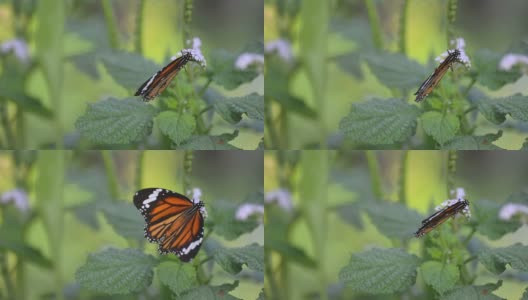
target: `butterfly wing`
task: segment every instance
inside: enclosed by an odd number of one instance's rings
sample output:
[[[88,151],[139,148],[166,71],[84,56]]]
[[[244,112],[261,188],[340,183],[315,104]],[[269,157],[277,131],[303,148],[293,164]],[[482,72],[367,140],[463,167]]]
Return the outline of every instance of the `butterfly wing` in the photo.
[[[185,196],[165,189],[155,188],[149,188],[138,191],[134,196],[133,202],[145,219],[145,236],[149,241],[158,243],[160,253],[165,254],[171,252],[177,254],[182,261],[187,262],[195,256],[200,248],[203,238],[203,231],[204,219],[201,212],[203,206],[203,202],[195,203]]]

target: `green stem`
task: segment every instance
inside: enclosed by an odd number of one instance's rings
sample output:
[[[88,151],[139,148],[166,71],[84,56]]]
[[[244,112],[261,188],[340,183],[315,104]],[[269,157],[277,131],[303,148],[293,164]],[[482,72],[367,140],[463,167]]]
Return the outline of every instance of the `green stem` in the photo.
[[[143,164],[145,155],[145,151],[143,150],[139,150],[136,163],[136,172],[135,185],[135,189],[137,190],[141,189],[142,185]]]
[[[111,48],[116,49],[117,49],[119,45],[118,34],[117,23],[114,16],[112,4],[110,0],[102,0],[102,7],[108,35],[109,41]]]
[[[400,22],[399,39],[399,50],[402,54],[406,54],[406,28],[408,13],[407,13],[409,5],[410,0],[404,0],[402,7]]]
[[[372,36],[374,44],[377,49],[383,49],[383,38],[382,33],[380,27],[380,22],[379,18],[374,1],[375,0],[365,0],[365,4],[367,11],[369,21],[372,32]]]
[[[184,10],[183,8],[184,13],[184,17],[183,36],[183,45],[186,45],[189,40],[191,39],[191,35],[190,30],[192,22],[193,4],[193,0],[184,0]]]
[[[212,77],[208,77],[207,81],[202,88],[198,91],[197,95],[201,98],[207,90],[210,85],[213,81]]]
[[[14,288],[13,283],[11,280],[11,277],[9,273],[8,266],[7,258],[5,253],[0,253],[0,263],[1,273],[5,283],[6,293],[6,299],[11,300],[17,299]],[[0,297],[4,297],[3,292],[0,296]]]
[[[468,85],[462,94],[464,98],[466,98],[471,89],[475,83],[476,83],[477,79],[476,77],[472,77],[471,80],[470,84]]]
[[[375,152],[370,150],[367,150],[365,154],[366,154],[366,156],[369,172],[371,182],[371,186],[373,193],[376,198],[377,202],[383,200],[383,192],[381,186],[381,177],[379,171],[379,167]]]
[[[183,156],[184,163],[183,186],[183,190],[186,194],[190,190],[192,182],[191,181],[192,167],[194,156],[194,152],[192,151],[185,151],[184,153],[184,158]]]
[[[447,156],[447,178],[446,182],[447,196],[449,200],[451,193],[451,191],[453,191],[455,187],[455,181],[457,157],[457,152],[453,150],[449,150]]]
[[[399,185],[399,199],[398,199],[400,203],[405,204],[406,200],[406,179],[407,171],[408,151],[404,150],[401,155]]]
[[[455,31],[454,27],[456,19],[457,7],[457,0],[448,0],[447,5],[447,22],[448,26],[447,31],[447,43],[449,46],[449,42],[454,39],[455,35]]]
[[[1,100],[0,103],[0,120],[1,120],[5,135],[7,147],[3,149],[15,149],[17,148],[15,143],[16,143],[11,127],[11,123],[9,122],[7,110],[7,105],[5,101],[6,100]]]
[[[143,16],[145,8],[146,2],[145,0],[139,0],[137,16],[136,15],[136,20],[135,45],[135,49],[136,53],[142,54],[142,34]]]
[[[102,154],[103,161],[106,173],[108,187],[113,201],[115,201],[119,199],[119,190],[117,181],[117,177],[115,167],[112,158],[112,151],[110,150],[103,150],[101,154]]]
[[[279,122],[280,130],[279,128],[280,135],[279,139],[278,144],[276,144],[277,148],[275,149],[288,149],[289,134],[288,133],[288,114],[286,110],[287,109],[280,108],[279,113]]]

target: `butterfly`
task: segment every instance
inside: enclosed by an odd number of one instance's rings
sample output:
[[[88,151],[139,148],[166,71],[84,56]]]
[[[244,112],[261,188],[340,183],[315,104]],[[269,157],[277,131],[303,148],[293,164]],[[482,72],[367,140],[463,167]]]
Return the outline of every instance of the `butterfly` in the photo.
[[[160,244],[158,248],[161,254],[174,253],[184,262],[188,262],[197,255],[202,243],[204,234],[204,219],[207,215],[203,201],[192,201],[188,197],[166,189],[158,188],[148,188],[137,191],[133,198],[134,204],[143,216],[146,222],[144,234],[148,241]]]
[[[458,62],[462,63],[460,56],[462,55],[458,49],[451,50],[453,51],[448,50],[448,55],[435,70],[432,75],[431,75],[426,79],[415,93],[416,97],[415,102],[419,102],[429,95],[439,83],[449,68],[451,68],[454,63]]]
[[[195,56],[192,51],[182,50],[182,55],[179,57],[173,60],[167,65],[144,82],[138,89],[134,95],[142,97],[144,101],[149,101],[156,97],[164,91],[179,72],[189,61],[200,61]]]
[[[458,199],[456,200],[447,200],[450,201],[447,206],[439,210],[432,215],[422,221],[422,225],[415,234],[415,237],[420,237],[428,233],[451,217],[454,217],[456,214],[461,213],[465,214],[467,217],[469,214],[469,201],[465,199]]]

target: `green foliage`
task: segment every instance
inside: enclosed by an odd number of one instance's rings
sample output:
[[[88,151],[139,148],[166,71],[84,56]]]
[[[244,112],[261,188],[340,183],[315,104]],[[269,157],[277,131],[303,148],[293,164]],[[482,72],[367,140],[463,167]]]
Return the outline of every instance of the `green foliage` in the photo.
[[[422,270],[425,283],[433,287],[437,293],[442,294],[452,289],[459,280],[459,271],[457,266],[452,264],[447,264],[436,261],[427,261],[421,265],[421,270]]]
[[[495,274],[499,274],[505,271],[506,267],[506,264],[510,264],[510,266],[514,269],[525,272],[528,271],[528,247],[521,244],[516,244],[508,247],[491,249],[486,249],[479,254],[479,261],[491,272]]]
[[[220,115],[223,119],[232,124],[236,124],[240,122],[243,114],[246,114],[248,118],[263,121],[264,119],[264,102],[263,97],[255,93],[242,97],[238,97],[225,99],[218,99],[214,104],[216,110]]]
[[[127,202],[120,201],[118,202],[106,202],[100,205],[100,207],[107,221],[119,235],[125,238],[131,238],[139,240],[139,239],[143,238],[143,233],[144,225],[143,218],[134,206]]]
[[[477,79],[479,83],[493,90],[496,90],[509,83],[513,83],[523,75],[518,68],[508,71],[499,70],[498,66],[503,54],[493,52],[488,49],[478,49],[475,53],[474,58],[475,72],[477,75]]]
[[[415,61],[411,60],[404,55],[397,53],[380,52],[382,53],[374,53],[365,56],[366,61],[374,74],[383,85],[392,88],[397,88],[410,89],[419,87],[420,85],[427,76],[427,70],[421,65]]]
[[[416,106],[408,104],[403,101],[396,99],[383,100],[376,99],[358,104],[353,104],[351,112],[340,121],[340,130],[349,138],[358,143],[371,144],[391,144],[404,141],[414,135],[420,111]]]
[[[128,89],[137,90],[141,84],[147,80],[158,71],[162,68],[155,63],[145,58],[138,54],[119,51],[109,52],[101,53],[99,57],[110,74],[115,81],[122,86]]]
[[[505,300],[490,292],[496,291],[502,284],[502,281],[500,280],[495,284],[490,283],[483,285],[478,286],[472,285],[468,286],[460,287],[449,292],[440,299],[444,300],[472,299],[487,300]]]
[[[454,138],[459,129],[460,125],[459,119],[453,115],[448,115],[435,111],[431,111],[424,113],[421,117],[423,127],[426,133],[434,138],[441,145],[446,143]]]
[[[192,266],[188,264],[178,263],[170,261],[166,261],[161,263],[157,268],[157,275],[162,283],[170,288],[170,289],[177,297],[184,293],[198,286],[198,282],[196,278],[196,271]]]
[[[192,115],[182,113],[178,113],[171,111],[164,111],[157,116],[156,120],[160,129],[162,133],[168,136],[174,143],[178,145],[187,140],[191,137],[195,130],[196,126],[196,122]]]
[[[352,255],[350,262],[339,272],[339,279],[356,291],[364,293],[375,294],[388,294],[402,291],[407,289],[416,282],[417,269],[419,262],[418,257],[407,253],[402,249],[379,249],[375,248],[364,252]]]
[[[506,234],[516,231],[522,225],[518,220],[514,220],[506,221],[499,218],[499,212],[501,204],[487,200],[480,200],[472,209],[474,213],[477,224],[477,231],[492,240],[495,240],[500,238]]]
[[[223,134],[216,136],[204,135],[191,137],[187,142],[181,145],[177,145],[174,149],[189,150],[205,150],[203,149],[212,150],[242,150],[228,143],[234,139],[238,136],[238,130],[235,130],[232,134],[228,133]]]
[[[255,70],[238,70],[235,66],[235,61],[239,54],[232,53],[222,49],[216,49],[212,51],[211,56],[208,62],[209,66],[208,73],[212,74],[212,80],[218,84],[229,90],[235,89],[242,84],[251,81],[259,75]]]
[[[88,106],[87,112],[77,120],[76,125],[77,129],[84,135],[96,142],[102,144],[125,144],[137,142],[143,139],[152,132],[153,118],[157,115],[158,110],[152,106],[134,99],[119,100],[114,98],[110,98]]]
[[[201,286],[197,288],[192,290],[188,293],[177,299],[190,300],[198,299],[219,300],[242,300],[231,295],[229,292],[233,291],[238,285],[238,281],[236,281],[232,284],[225,284],[218,286]]]
[[[158,263],[157,259],[150,255],[143,254],[141,251],[134,249],[124,249],[120,250],[111,248],[94,254],[89,255],[86,263],[77,270],[76,275],[76,279],[84,288],[108,294],[128,294],[140,291],[150,285],[154,274],[153,269]]]
[[[366,211],[375,226],[381,233],[390,238],[408,239],[413,237],[413,235],[416,230],[416,224],[419,224],[423,218],[415,211],[409,209],[403,205],[398,203],[382,202],[383,203],[371,202],[365,205]]]
[[[217,200],[212,203],[212,210],[209,211],[210,216],[214,223],[214,227],[215,233],[223,237],[228,240],[234,240],[244,233],[248,233],[254,230],[259,224],[258,220],[250,218],[244,221],[235,219],[235,216],[238,204],[231,201],[221,200]]]
[[[260,272],[264,272],[264,247],[254,243],[243,247],[235,248],[226,248],[217,243],[212,243],[209,246],[215,262],[227,272],[234,275],[238,274],[242,269],[242,265],[246,264],[248,268],[254,271]]]
[[[451,141],[443,146],[442,149],[447,150],[504,150],[491,142],[498,140],[502,135],[502,131],[499,130],[497,134],[487,134],[483,136],[460,136],[456,137]]]

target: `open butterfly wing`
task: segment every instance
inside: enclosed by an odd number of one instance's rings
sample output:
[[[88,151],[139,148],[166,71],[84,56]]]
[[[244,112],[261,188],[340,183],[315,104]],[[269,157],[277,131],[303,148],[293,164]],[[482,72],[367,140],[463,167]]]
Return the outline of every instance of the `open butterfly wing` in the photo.
[[[149,188],[138,191],[134,196],[133,202],[145,219],[145,237],[151,242],[158,242],[160,253],[164,254],[171,252],[179,256],[182,261],[186,262],[193,258],[200,248],[203,238],[203,230],[204,220],[200,210],[203,205],[202,201],[196,204],[185,196],[165,189],[153,188]]]

